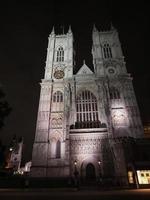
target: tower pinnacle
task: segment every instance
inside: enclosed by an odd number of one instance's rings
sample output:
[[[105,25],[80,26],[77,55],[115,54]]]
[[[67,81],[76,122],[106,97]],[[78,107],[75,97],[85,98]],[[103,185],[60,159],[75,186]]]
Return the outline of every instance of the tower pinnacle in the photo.
[[[71,25],[69,25],[68,33],[71,34],[72,34]]]
[[[110,30],[115,30],[115,28],[112,23],[111,21],[111,25]]]
[[[54,35],[55,34],[54,25],[53,27],[50,35]]]
[[[98,31],[94,23],[93,25],[93,32],[97,32]]]

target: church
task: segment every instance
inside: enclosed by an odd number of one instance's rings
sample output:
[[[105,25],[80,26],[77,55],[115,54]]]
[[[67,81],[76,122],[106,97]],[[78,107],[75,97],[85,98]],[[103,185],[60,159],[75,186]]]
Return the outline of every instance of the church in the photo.
[[[75,40],[70,26],[67,33],[59,34],[55,34],[54,28],[49,36],[48,41],[47,56],[44,77],[40,83],[41,88],[35,137],[33,146],[31,176],[34,177],[72,177],[77,176],[82,180],[97,180],[100,178],[113,180],[118,182],[123,185],[127,185],[132,175],[128,173],[130,169],[133,174],[134,170],[128,164],[124,149],[130,138],[137,139],[143,138],[143,130],[138,107],[133,87],[131,75],[127,72],[126,65],[117,30],[112,25],[109,31],[100,31],[93,25],[92,35],[92,45],[91,49],[93,66],[87,66],[84,60],[82,66],[78,66],[79,70],[75,73],[75,51],[74,46]]]

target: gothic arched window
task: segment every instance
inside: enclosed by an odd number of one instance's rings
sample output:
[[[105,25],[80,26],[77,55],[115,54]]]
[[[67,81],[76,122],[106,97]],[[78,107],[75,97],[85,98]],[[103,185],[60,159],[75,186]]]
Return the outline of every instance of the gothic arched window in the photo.
[[[63,102],[63,96],[62,92],[58,91],[56,91],[53,95],[53,102]]]
[[[56,144],[56,158],[61,158],[61,143],[59,139]]]
[[[103,52],[104,58],[112,58],[112,53],[110,45],[107,43],[106,42],[103,46]]]
[[[94,121],[98,121],[98,115],[97,100],[95,96],[90,91],[86,90],[82,91],[82,92],[78,94],[76,101],[77,120],[77,122],[81,122]]]
[[[64,60],[64,52],[63,47],[59,47],[57,50],[56,57],[56,61],[59,62],[63,62]]]
[[[110,99],[120,99],[120,92],[118,91],[119,90],[114,87],[111,87],[110,90]]]

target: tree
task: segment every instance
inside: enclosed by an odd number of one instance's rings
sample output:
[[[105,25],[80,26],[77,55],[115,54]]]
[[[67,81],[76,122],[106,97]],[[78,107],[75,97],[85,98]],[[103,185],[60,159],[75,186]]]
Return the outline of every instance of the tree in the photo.
[[[7,116],[8,116],[11,111],[11,108],[8,103],[5,99],[5,94],[1,88],[0,89],[0,130],[4,125],[4,121]]]

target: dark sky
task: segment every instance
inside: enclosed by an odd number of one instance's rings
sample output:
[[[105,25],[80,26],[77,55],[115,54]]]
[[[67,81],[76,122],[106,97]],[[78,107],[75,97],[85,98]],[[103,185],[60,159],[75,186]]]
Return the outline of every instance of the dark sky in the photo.
[[[91,34],[93,22],[99,30],[108,30],[111,22],[118,30],[128,71],[133,77],[133,83],[143,122],[150,120],[150,108],[149,104],[150,100],[150,74],[149,53],[150,33],[149,35],[150,24],[149,5],[145,3],[135,3],[124,1],[113,1],[88,0],[75,3],[77,1],[48,1],[50,2],[36,0],[24,3],[21,1],[5,1],[0,8],[0,81],[6,94],[7,100],[13,109],[6,121],[5,126],[0,133],[0,137],[5,143],[9,142],[14,134],[24,137],[25,147],[25,160],[31,159],[31,154],[32,144],[34,139],[38,106],[40,88],[39,83],[43,77],[47,50],[48,37],[54,24],[57,33],[61,33],[60,25],[64,25],[64,31],[66,32],[70,23],[74,34],[75,43],[77,69],[82,65],[82,60],[85,59],[87,64],[92,68],[91,45]]]

